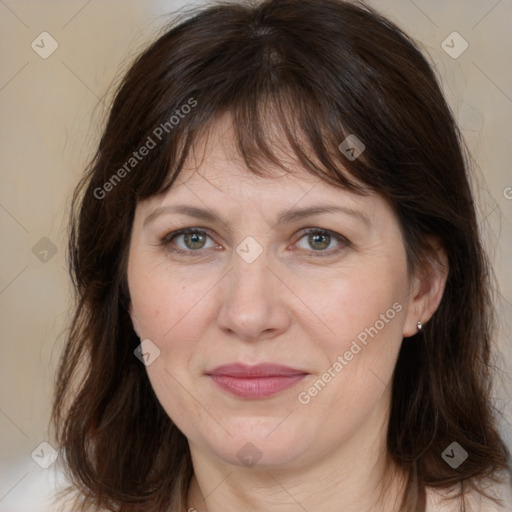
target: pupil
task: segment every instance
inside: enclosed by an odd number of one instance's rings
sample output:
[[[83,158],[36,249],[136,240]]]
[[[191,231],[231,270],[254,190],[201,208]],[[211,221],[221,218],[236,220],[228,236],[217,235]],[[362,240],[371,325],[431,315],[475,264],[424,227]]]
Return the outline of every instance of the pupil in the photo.
[[[201,240],[202,236],[200,234],[196,233],[190,233],[185,235],[185,239],[188,246],[189,245],[189,241],[192,248],[199,248],[194,246],[196,243],[199,243],[199,246],[201,246]]]
[[[312,246],[315,246],[316,242],[320,242],[320,246],[316,246],[315,250],[327,248],[329,244],[329,235],[321,234],[313,234],[309,236],[309,240]],[[323,239],[323,244],[322,242]]]

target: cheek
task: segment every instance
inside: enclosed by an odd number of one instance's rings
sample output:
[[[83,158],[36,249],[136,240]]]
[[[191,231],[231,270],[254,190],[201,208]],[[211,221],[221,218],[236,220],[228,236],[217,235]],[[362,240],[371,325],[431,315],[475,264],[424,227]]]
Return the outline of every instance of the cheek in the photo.
[[[141,339],[148,338],[158,347],[160,354],[146,369],[152,387],[158,400],[167,414],[179,429],[189,433],[201,428],[205,414],[201,406],[205,402],[197,392],[197,381],[199,377],[194,360],[197,355],[199,340],[203,337],[203,327],[208,321],[208,313],[205,308],[208,304],[208,292],[213,285],[204,279],[198,280],[162,268],[149,272],[132,273],[130,281],[130,290],[133,309],[141,332]]]
[[[310,289],[309,297],[315,305],[325,327],[320,331],[310,332],[309,339],[323,352],[325,364],[299,391],[298,401],[306,407],[312,415],[321,415],[330,410],[326,423],[335,426],[347,423],[347,418],[352,418],[354,425],[373,410],[385,391],[391,378],[402,339],[402,329],[404,318],[407,277],[399,258],[383,260],[380,264],[367,265],[363,268],[353,268],[332,280],[327,280]]]
[[[197,321],[191,322],[191,318],[196,318],[204,313],[204,306],[208,296],[208,292],[212,286],[209,278],[194,276],[194,269],[186,269],[186,272],[169,268],[161,264],[150,266],[144,266],[140,258],[134,257],[129,278],[132,307],[141,331],[141,335],[157,343],[162,350],[167,350],[168,344],[181,342],[188,345],[185,338],[190,338],[191,333],[187,335],[187,331],[184,326],[193,327],[197,325]]]
[[[183,432],[191,433],[200,430],[204,428],[205,418],[205,411],[202,405],[204,402],[196,393],[194,384],[189,381],[189,377],[186,372],[183,372],[179,360],[173,358],[176,362],[175,366],[171,365],[163,353],[154,363],[147,367],[148,378],[159,402],[166,413],[176,426]]]
[[[294,289],[299,297],[304,297],[304,301],[310,310],[308,316],[311,320],[310,329],[317,329],[316,335],[311,334],[311,340],[322,344],[331,361],[341,354],[350,349],[352,341],[358,339],[362,344],[369,339],[382,339],[382,344],[387,339],[401,339],[401,333],[406,292],[407,278],[399,258],[394,262],[390,259],[375,261],[370,265],[355,266],[317,280],[300,280]]]

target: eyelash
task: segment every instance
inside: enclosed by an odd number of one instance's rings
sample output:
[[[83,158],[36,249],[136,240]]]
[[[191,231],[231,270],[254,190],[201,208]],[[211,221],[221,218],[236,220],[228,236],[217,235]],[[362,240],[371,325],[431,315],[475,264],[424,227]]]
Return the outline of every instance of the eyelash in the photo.
[[[193,250],[185,250],[174,247],[171,247],[171,242],[179,236],[193,233],[203,234],[211,238],[207,230],[198,228],[185,228],[180,230],[172,232],[164,236],[160,241],[160,245],[164,247],[169,251],[178,255],[198,257],[202,256],[203,249]],[[307,228],[302,234],[296,243],[306,236],[312,234],[325,234],[333,238],[339,242],[342,246],[328,250],[306,251],[310,256],[317,257],[326,257],[336,254],[345,248],[351,245],[348,239],[339,234],[329,230],[317,228]]]

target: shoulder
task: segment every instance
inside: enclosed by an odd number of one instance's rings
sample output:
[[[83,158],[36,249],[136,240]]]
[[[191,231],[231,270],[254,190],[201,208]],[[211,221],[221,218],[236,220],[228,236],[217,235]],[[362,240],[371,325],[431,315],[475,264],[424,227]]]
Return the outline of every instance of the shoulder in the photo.
[[[501,501],[501,505],[489,499],[482,495],[474,489],[469,490],[465,493],[466,509],[469,512],[512,512],[512,474],[506,473],[499,476],[499,483],[478,481],[479,488],[485,491],[488,495]],[[447,490],[442,490],[431,487],[426,487],[427,503],[426,512],[459,512],[461,509],[459,501],[453,498],[454,494],[458,490],[454,487]]]

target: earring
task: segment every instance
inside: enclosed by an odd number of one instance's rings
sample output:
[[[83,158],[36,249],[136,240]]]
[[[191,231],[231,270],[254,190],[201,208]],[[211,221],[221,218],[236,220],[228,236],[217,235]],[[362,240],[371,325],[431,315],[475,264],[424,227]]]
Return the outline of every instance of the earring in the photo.
[[[420,321],[417,322],[417,327],[419,333],[422,329],[422,322]]]

